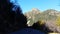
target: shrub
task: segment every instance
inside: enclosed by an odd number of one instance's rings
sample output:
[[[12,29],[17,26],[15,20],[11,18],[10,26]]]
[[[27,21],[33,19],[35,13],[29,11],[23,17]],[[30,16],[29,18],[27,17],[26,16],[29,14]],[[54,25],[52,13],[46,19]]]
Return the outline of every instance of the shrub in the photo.
[[[58,16],[56,20],[56,25],[59,26],[60,26],[60,16]]]
[[[43,20],[39,20],[39,25],[43,25],[44,23],[44,21]]]

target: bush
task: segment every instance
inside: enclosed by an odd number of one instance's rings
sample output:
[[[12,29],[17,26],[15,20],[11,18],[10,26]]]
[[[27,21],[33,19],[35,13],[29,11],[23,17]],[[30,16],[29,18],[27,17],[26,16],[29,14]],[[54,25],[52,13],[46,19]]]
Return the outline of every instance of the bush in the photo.
[[[59,26],[60,26],[60,16],[58,16],[56,20],[56,25]]]
[[[42,20],[37,21],[39,22],[39,25],[43,25],[44,23],[44,21]]]

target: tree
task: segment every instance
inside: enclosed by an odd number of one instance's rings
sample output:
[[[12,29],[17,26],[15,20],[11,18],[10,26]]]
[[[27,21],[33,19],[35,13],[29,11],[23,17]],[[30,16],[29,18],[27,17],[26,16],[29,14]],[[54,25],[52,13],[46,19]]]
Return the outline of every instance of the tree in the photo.
[[[25,28],[26,26],[27,19],[26,18],[23,14],[21,8],[19,6],[15,5],[14,4],[9,1],[11,0],[0,0],[0,34],[4,34],[17,31],[18,30]],[[15,10],[11,10],[15,7],[16,7]]]
[[[46,34],[50,32],[54,32],[52,31],[45,25],[44,21],[40,21],[42,20],[38,21],[37,22],[33,24],[34,25],[30,27],[37,30],[39,30],[46,33]]]

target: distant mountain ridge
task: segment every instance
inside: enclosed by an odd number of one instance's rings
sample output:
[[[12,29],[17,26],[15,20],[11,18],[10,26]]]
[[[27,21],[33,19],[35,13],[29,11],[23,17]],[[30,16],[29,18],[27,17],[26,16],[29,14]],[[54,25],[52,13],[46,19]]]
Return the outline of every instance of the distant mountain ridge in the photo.
[[[52,20],[56,20],[57,16],[60,16],[60,12],[56,10],[52,9],[50,9],[43,11],[43,12],[36,8],[33,8],[32,10],[24,14],[26,17],[27,15],[27,20],[30,21],[29,23],[31,26],[36,22],[39,20],[43,20],[47,21]]]

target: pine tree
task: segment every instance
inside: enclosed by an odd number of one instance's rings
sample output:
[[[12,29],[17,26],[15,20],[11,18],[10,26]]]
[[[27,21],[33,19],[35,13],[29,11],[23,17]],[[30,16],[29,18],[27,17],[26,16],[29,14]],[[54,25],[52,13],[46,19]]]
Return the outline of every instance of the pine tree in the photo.
[[[26,18],[23,14],[21,8],[16,5],[15,6],[14,4],[9,1],[11,0],[0,0],[0,34],[3,34],[13,32],[23,28],[26,26],[27,19]],[[16,9],[14,10],[12,9],[16,6]]]

